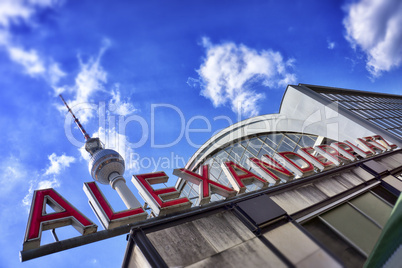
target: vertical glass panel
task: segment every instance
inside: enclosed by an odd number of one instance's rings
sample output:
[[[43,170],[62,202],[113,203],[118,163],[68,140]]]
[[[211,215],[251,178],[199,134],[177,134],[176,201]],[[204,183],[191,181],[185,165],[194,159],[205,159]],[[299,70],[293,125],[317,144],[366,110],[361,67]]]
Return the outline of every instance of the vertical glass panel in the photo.
[[[261,149],[262,145],[263,144],[261,140],[257,138],[253,138],[251,139],[250,140],[247,149],[249,151],[255,155],[256,156],[257,156],[260,149]]]
[[[224,185],[226,186],[230,186],[231,188],[231,185],[225,173],[223,172],[222,171],[219,178],[219,182]]]
[[[290,139],[296,143],[298,143],[300,139],[301,135],[293,134],[286,134],[286,136],[290,138]]]
[[[259,159],[261,159],[263,155],[267,154],[272,157],[274,155],[275,151],[269,147],[267,146],[266,146],[262,148],[261,149],[257,157]]]
[[[383,227],[388,220],[392,210],[391,206],[390,206],[380,199],[372,194],[373,193],[368,192],[350,201],[354,205],[364,213],[374,220]]]
[[[229,154],[231,151],[233,147],[234,146],[226,146],[228,147],[224,148],[224,152],[225,151]]]
[[[266,139],[268,135],[258,135],[258,138],[265,142]]]
[[[325,224],[317,217],[303,224],[303,227],[308,231],[323,245],[332,253],[336,256],[342,261],[344,266],[348,268],[355,267],[363,267],[366,258],[349,244],[340,237],[330,228]]]
[[[198,193],[199,189],[199,186],[195,184],[193,184],[192,187],[194,190],[194,191]],[[198,195],[198,194],[197,193],[197,195]]]
[[[246,150],[242,157],[241,162],[240,160],[240,165],[245,168],[248,169],[251,167],[247,164],[247,159],[252,157],[256,157],[255,156],[251,154],[251,153]]]
[[[240,144],[245,148],[247,148],[247,145],[249,140],[244,140],[243,142],[242,140]]]
[[[190,199],[190,200],[192,203],[192,207],[197,206],[198,206],[198,202],[199,198],[198,196],[195,198]]]
[[[345,107],[347,109],[352,109],[353,108],[352,104],[347,102],[344,102],[340,104]]]
[[[277,145],[279,145],[279,144],[283,137],[283,134],[271,134],[267,136],[267,140],[265,142],[271,146],[272,148],[276,149]],[[270,143],[272,142],[272,147]]]
[[[182,193],[186,196],[188,196],[189,195],[190,187],[189,183],[186,183],[186,184],[182,190]]]
[[[243,153],[245,151],[244,147],[243,147],[239,145],[235,145],[233,148],[231,153],[229,154],[235,159],[235,163],[239,163]]]
[[[250,192],[255,191],[259,189],[254,183],[253,183],[246,185],[246,191],[244,192]]]
[[[230,155],[232,154],[228,155],[228,159],[224,160],[227,161],[232,161],[236,163],[238,162],[238,160],[235,155]]]
[[[198,196],[198,192],[197,192],[193,189],[191,189],[188,197],[190,198],[190,199]]]
[[[321,215],[321,217],[335,229],[341,233],[348,239],[357,246],[364,252],[369,255],[373,248],[381,232],[380,228],[348,204],[344,204],[332,210]]]
[[[290,146],[290,145],[284,142],[282,142],[279,146],[277,150],[278,152],[293,151],[294,147],[295,146]]]
[[[302,147],[313,147],[315,143],[315,138],[314,140],[309,137],[310,136],[302,136],[300,140],[299,145]]]
[[[297,153],[297,151],[301,148],[298,144],[294,149],[294,150],[292,151]]]
[[[212,194],[211,197],[211,202],[217,201],[222,199],[222,197],[216,194]]]
[[[217,180],[215,179],[220,177],[219,176],[222,170],[220,164],[218,162],[214,161],[213,162],[210,166],[209,169],[210,174],[214,176],[211,179]]]
[[[214,156],[215,160],[219,163],[226,162],[228,158],[228,156],[227,152],[223,151],[221,151]]]
[[[295,142],[289,138],[288,137],[284,137],[282,141],[283,142],[284,142],[293,147],[294,146],[296,145],[296,142]]]

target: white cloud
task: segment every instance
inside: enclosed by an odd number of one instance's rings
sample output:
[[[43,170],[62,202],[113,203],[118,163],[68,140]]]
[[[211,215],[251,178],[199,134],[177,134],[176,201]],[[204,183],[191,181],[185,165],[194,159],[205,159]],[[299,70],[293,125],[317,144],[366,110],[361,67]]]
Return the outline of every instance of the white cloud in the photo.
[[[336,45],[335,42],[332,42],[328,40],[327,42],[328,44],[327,48],[331,50],[335,48]]]
[[[54,6],[63,2],[64,1],[58,0],[29,0],[30,3],[36,5],[45,7],[48,6]]]
[[[64,154],[58,156],[54,153],[48,156],[50,163],[49,167],[46,169],[42,175],[37,174],[34,176],[29,176],[32,178],[29,182],[29,189],[22,201],[23,206],[29,208],[32,198],[34,190],[38,190],[43,189],[60,187],[61,181],[54,175],[58,175],[65,168],[70,166],[70,164],[74,162],[75,158],[71,156],[67,156]]]
[[[29,209],[32,200],[33,192],[36,190],[51,188],[55,188],[60,187],[61,183],[59,179],[54,175],[58,175],[65,168],[70,166],[70,164],[74,162],[76,158],[69,156],[64,155],[58,156],[54,153],[48,156],[49,162],[50,160],[50,165],[41,176],[36,171],[34,176],[30,176],[31,180],[29,182],[29,187],[28,191],[22,200],[22,204]]]
[[[91,57],[85,64],[79,56],[80,70],[75,79],[75,84],[72,86],[55,87],[55,93],[59,94],[66,91],[75,93],[75,96],[73,100],[68,100],[69,105],[81,122],[84,123],[88,122],[94,115],[96,109],[92,103],[90,103],[90,98],[96,92],[104,90],[104,86],[107,81],[107,73],[100,64],[101,57],[110,44],[109,40],[105,40],[96,58]],[[59,109],[65,112],[65,107],[60,104]]]
[[[138,110],[130,103],[121,100],[121,96],[119,88],[119,84],[115,85],[115,89],[112,90],[111,95],[112,93],[112,98],[109,102],[109,110],[116,114],[124,116],[126,116],[133,113]]]
[[[0,24],[5,28],[9,28],[11,24],[17,24],[22,21],[29,22],[32,16],[37,10],[37,8],[51,8],[57,6],[65,0],[0,0]]]
[[[13,192],[17,188],[24,184],[24,178],[28,175],[26,167],[20,162],[20,160],[13,156],[8,156],[10,157],[3,158],[0,164],[1,173],[0,178],[1,185],[0,190],[0,196],[3,197],[7,196]]]
[[[25,1],[19,0],[4,0],[0,1],[0,24],[5,27],[9,27],[10,24],[18,22],[18,20],[27,20],[32,14],[34,10],[33,9],[30,5],[25,5]]]
[[[116,151],[122,156],[125,161],[126,171],[130,170],[131,172],[135,173],[139,171],[139,166],[138,161],[135,157],[133,148],[132,148],[128,138],[126,135],[117,132],[115,128],[110,128],[105,130],[104,128],[100,127],[97,132],[93,133],[92,137],[99,137],[104,144],[106,149],[111,149]],[[85,149],[83,145],[79,150],[82,156],[86,161],[90,161],[90,155]]]
[[[51,58],[47,58],[43,56],[39,55],[38,51],[33,49],[27,50],[13,44],[10,40],[11,39],[7,39],[2,43],[0,39],[0,45],[3,44],[8,52],[10,59],[14,62],[22,66],[25,73],[33,77],[40,77],[46,80],[52,88],[54,88],[57,92],[57,84],[61,78],[66,75],[60,68],[59,64],[54,62]],[[0,38],[2,38],[0,33]]]
[[[48,156],[48,157],[50,161],[50,165],[46,170],[44,174],[45,175],[50,175],[54,174],[56,175],[60,173],[64,168],[69,167],[71,163],[75,162],[75,158],[71,156],[67,156],[64,154],[60,156],[58,156],[54,153]]]
[[[354,48],[359,47],[366,53],[367,57],[366,67],[371,74],[375,77],[380,76],[382,72],[387,71],[400,66],[402,62],[402,31],[400,30],[402,23],[402,1],[398,0],[361,0],[345,7],[347,14],[343,22],[347,32],[346,38]]]
[[[57,85],[60,79],[66,75],[66,73],[61,70],[59,64],[54,62],[50,64],[49,65],[47,72],[48,70],[48,78],[51,85],[55,90],[56,92],[57,88]]]
[[[33,77],[37,77],[45,79],[56,95],[66,92],[73,93],[74,97],[68,103],[82,123],[88,122],[94,116],[97,107],[91,102],[90,98],[98,91],[104,91],[104,86],[107,81],[107,73],[103,68],[100,63],[101,58],[110,45],[110,40],[104,39],[98,55],[90,58],[85,62],[78,56],[80,68],[73,85],[59,85],[60,80],[67,74],[61,69],[60,65],[51,58],[44,55],[34,49],[27,49],[14,41],[9,26],[13,24],[17,25],[25,22],[30,24],[34,24],[33,15],[39,10],[45,8],[54,8],[62,3],[65,0],[0,0],[0,46],[4,47],[11,60],[23,67],[24,72]],[[116,113],[120,115],[128,115],[136,110],[131,104],[121,101],[120,92],[117,90],[111,92],[112,102],[116,104]],[[59,105],[58,109],[64,112],[65,106]]]
[[[238,45],[232,42],[225,43],[216,45],[211,43],[208,38],[203,38],[203,45],[206,50],[206,57],[199,70],[197,70],[199,77],[198,81],[201,85],[202,90],[201,94],[212,101],[213,105],[217,107],[229,104],[232,110],[236,113],[240,113],[246,116],[253,116],[257,115],[259,111],[258,102],[264,98],[265,94],[259,88],[272,88],[285,87],[287,84],[296,82],[296,76],[287,69],[293,68],[294,59],[285,61],[280,53],[270,50],[264,50],[258,51],[242,44]],[[196,80],[190,78],[188,83],[194,85]]]
[[[20,48],[14,47],[9,47],[9,54],[12,60],[18,63],[24,67],[26,72],[30,75],[34,76],[45,73],[45,68],[43,63],[42,61],[35,50],[26,51]]]
[[[77,99],[88,100],[90,95],[99,90],[103,89],[103,85],[107,80],[107,74],[103,68],[100,64],[100,60],[106,48],[107,47],[103,46],[100,51],[100,52],[96,58],[90,58],[85,64],[79,57],[79,61],[81,69],[75,80],[77,89],[76,95]]]
[[[65,75],[60,69],[57,64],[53,63],[51,59],[41,56],[39,52],[33,49],[26,49],[16,43],[10,31],[10,27],[12,24],[19,25],[21,22],[32,23],[31,18],[38,8],[51,8],[60,3],[62,1],[56,0],[31,0],[27,1],[21,0],[2,0],[0,3],[0,45],[3,46],[8,53],[12,61],[22,66],[25,72],[32,77],[41,77],[49,81],[52,87],[61,77]]]

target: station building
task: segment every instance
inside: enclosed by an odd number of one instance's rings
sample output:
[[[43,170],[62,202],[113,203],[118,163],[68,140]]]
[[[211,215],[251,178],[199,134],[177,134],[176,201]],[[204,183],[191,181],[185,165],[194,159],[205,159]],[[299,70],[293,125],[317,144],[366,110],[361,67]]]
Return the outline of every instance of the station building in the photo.
[[[402,261],[402,232],[399,227],[402,215],[399,197],[402,186],[402,96],[387,94],[299,84],[288,86],[283,97],[279,113],[254,117],[232,125],[212,137],[198,149],[184,168],[199,175],[208,172],[209,180],[229,188],[237,186],[238,196],[228,196],[220,189],[209,189],[213,194],[204,199],[202,185],[182,177],[176,183],[182,197],[186,197],[193,203],[191,208],[164,216],[155,217],[132,226],[122,267],[361,267],[365,264],[369,267],[394,267]],[[360,146],[351,154],[342,151],[344,140],[356,145],[356,140],[363,137],[379,137],[389,142],[368,150]],[[236,185],[233,176],[244,177],[253,173],[256,177],[243,179],[244,185]],[[305,158],[294,158],[294,167],[285,158],[295,157],[290,152],[297,153]],[[331,154],[329,146],[339,149],[340,155]],[[365,156],[361,151],[372,152]]]

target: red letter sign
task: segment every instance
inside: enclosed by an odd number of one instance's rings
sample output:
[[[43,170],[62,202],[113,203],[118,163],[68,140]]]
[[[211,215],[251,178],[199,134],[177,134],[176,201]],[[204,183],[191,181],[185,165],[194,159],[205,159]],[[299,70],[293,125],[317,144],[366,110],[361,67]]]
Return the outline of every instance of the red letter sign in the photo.
[[[365,158],[372,156],[374,153],[371,151],[364,151],[355,145],[350,142],[346,140],[344,142],[350,146],[352,149],[353,147],[354,152],[355,152],[362,157]]]
[[[209,170],[208,172],[209,166],[205,164],[202,168],[202,175],[193,172],[183,168],[173,170],[173,174],[195,184],[199,186],[199,205],[205,204],[210,202],[211,192],[215,193],[227,198],[236,195],[236,191],[228,187],[216,182],[209,179]]]
[[[231,161],[230,162],[226,162],[221,164],[223,171],[224,171],[235,190],[236,190],[240,193],[243,193],[246,189],[246,187],[244,183],[249,184],[252,182],[256,183],[256,184],[262,188],[266,187],[268,186],[268,182],[255,174],[251,172],[239,165]]]
[[[338,166],[340,165],[344,162],[346,162],[346,163],[350,161],[348,158],[342,155],[334,148],[328,145],[324,145],[326,144],[322,145],[319,145],[314,147],[315,150],[331,161],[336,165]]]
[[[313,155],[313,151],[316,151],[311,147],[304,147],[306,148],[302,148],[298,149],[298,153],[312,163],[322,171],[326,169],[334,167],[335,165],[333,162],[321,155],[320,154],[319,156],[317,151],[317,155]]]
[[[264,177],[264,175],[268,175],[273,183],[276,184],[280,183],[281,179],[274,172],[278,173],[282,175],[287,179],[284,180],[288,181],[291,180],[294,176],[291,172],[286,169],[276,161],[273,159],[268,155],[263,155],[263,161],[253,157],[248,159],[248,162],[250,166],[252,166],[259,174],[260,176]],[[260,170],[263,172],[258,172]]]
[[[373,139],[381,143],[381,145],[385,147],[390,150],[396,149],[398,146],[395,144],[390,144],[384,139],[379,135],[374,135],[376,136],[372,136]]]
[[[309,175],[313,173],[314,173],[314,168],[312,164],[299,154],[292,152],[277,152],[275,156],[278,160],[283,161],[284,163],[285,168],[289,169],[290,170],[298,176],[301,177]]]
[[[331,146],[337,149],[339,152],[350,160],[353,161],[357,158],[357,154],[361,156],[362,152],[364,155],[364,152],[362,150],[360,153],[350,145],[346,143],[347,141],[343,142],[337,142],[331,143]]]
[[[142,207],[131,209],[124,210],[119,212],[114,212],[109,203],[95,182],[85,182],[83,188],[89,200],[90,204],[95,212],[98,218],[101,222],[105,229],[112,229],[126,224],[131,223],[138,221],[145,220],[148,214],[144,211]]]
[[[132,181],[145,201],[149,204],[153,211],[157,215],[164,215],[184,209],[191,207],[191,203],[187,197],[178,198],[180,194],[175,187],[171,187],[154,190],[151,185],[156,184],[163,183],[167,182],[169,177],[163,172],[155,172],[146,174],[134,175]]]
[[[380,152],[380,153],[386,151],[387,149],[383,146],[376,142],[373,137],[365,137],[363,138],[358,138],[357,141],[362,147],[370,151],[374,154]]]
[[[48,189],[34,191],[31,207],[23,248],[24,251],[30,249],[37,248],[40,246],[40,242],[42,231],[56,228],[71,225],[83,235],[96,232],[97,226],[87,218],[52,188]],[[56,212],[48,213],[46,212],[46,203]]]

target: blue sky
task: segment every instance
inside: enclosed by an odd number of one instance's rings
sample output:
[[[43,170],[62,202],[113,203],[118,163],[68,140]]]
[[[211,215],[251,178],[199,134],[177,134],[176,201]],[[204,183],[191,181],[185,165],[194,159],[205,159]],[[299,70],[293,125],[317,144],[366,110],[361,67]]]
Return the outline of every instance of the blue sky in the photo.
[[[2,172],[0,194],[1,238],[0,267],[38,267],[44,265],[63,267],[120,267],[126,245],[125,235],[115,238],[33,260],[20,264],[18,254],[21,249],[33,190],[48,187],[54,188],[103,230],[90,208],[82,188],[83,182],[92,181],[87,168],[87,155],[81,149],[83,138],[75,127],[57,95],[62,93],[91,135],[99,135],[108,148],[116,149],[125,157],[127,166],[125,177],[130,188],[138,194],[130,180],[133,174],[164,170],[170,177],[170,186],[178,179],[172,175],[172,169],[182,167],[195,150],[217,131],[238,121],[258,114],[277,113],[287,84],[304,83],[397,94],[402,94],[402,31],[402,4],[399,0],[317,1],[128,1],[0,0],[0,109]],[[109,186],[100,186],[116,211],[124,208],[124,204]],[[63,238],[80,235],[67,227],[57,232]],[[52,242],[49,233],[45,232],[42,239],[44,243]]]

